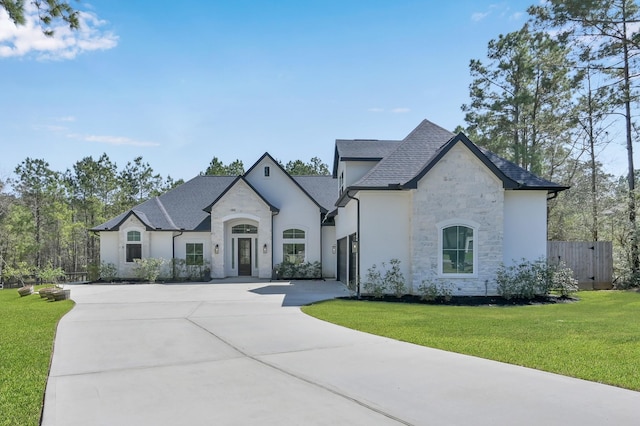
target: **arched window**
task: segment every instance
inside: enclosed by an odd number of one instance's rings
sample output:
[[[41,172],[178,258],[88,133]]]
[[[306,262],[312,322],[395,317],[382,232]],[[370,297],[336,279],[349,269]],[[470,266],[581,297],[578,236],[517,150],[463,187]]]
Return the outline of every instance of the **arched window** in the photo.
[[[441,228],[441,251],[442,257],[441,274],[474,274],[476,271],[476,254],[474,248],[474,228],[462,225],[454,225]]]
[[[232,227],[232,233],[235,234],[257,234],[257,226],[252,225],[248,224],[240,224]]]
[[[135,261],[135,259],[141,259],[142,257],[141,232],[137,231],[127,231],[126,257],[126,262],[131,263]]]
[[[293,228],[283,231],[283,261],[286,263],[299,264],[305,262],[306,254],[305,247],[306,249],[305,231],[300,229]]]

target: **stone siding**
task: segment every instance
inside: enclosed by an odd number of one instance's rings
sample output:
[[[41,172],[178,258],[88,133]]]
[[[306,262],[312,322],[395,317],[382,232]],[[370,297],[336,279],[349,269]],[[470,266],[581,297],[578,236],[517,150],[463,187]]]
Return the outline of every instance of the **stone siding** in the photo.
[[[454,295],[491,295],[496,293],[495,274],[503,259],[503,238],[504,192],[501,181],[473,154],[462,143],[458,143],[425,175],[414,192],[412,231],[412,284],[415,292],[425,279],[441,284],[446,283],[451,284]],[[439,273],[441,259],[439,243],[439,231],[438,223],[457,221],[461,224],[475,224],[478,228],[472,245],[477,252],[477,262],[473,276],[468,278],[449,277]]]

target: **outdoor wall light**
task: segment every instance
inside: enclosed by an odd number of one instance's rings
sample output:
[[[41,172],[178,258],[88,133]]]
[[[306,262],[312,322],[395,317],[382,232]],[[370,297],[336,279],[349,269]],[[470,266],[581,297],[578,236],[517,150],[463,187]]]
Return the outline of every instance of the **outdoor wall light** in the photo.
[[[332,254],[336,254],[336,245],[332,245]]]
[[[220,245],[216,244],[214,250],[215,254],[219,254],[219,246]]]
[[[352,253],[358,253],[358,247],[359,243],[357,239],[354,239],[351,245]]]
[[[267,246],[266,242],[263,246],[263,253],[266,254],[267,252]]]

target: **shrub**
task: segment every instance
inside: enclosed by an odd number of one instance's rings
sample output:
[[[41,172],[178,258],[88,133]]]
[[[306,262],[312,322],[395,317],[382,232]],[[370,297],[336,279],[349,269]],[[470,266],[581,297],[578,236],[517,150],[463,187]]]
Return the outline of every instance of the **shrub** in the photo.
[[[116,265],[112,263],[109,263],[102,261],[99,267],[99,278],[105,281],[110,282],[116,279],[118,275],[118,271]]]
[[[508,300],[514,298],[531,299],[537,296],[547,295],[552,291],[558,291],[562,296],[566,296],[578,290],[577,281],[573,277],[573,271],[562,262],[558,265],[550,265],[542,260],[531,262],[523,259],[516,265],[506,267],[502,264],[497,273],[497,288],[498,294]]]
[[[384,286],[395,294],[395,296],[399,298],[406,293],[405,279],[404,276],[400,270],[400,266],[401,261],[397,259],[391,259],[389,263],[390,263],[390,268],[385,272],[384,279]]]
[[[47,266],[39,270],[36,275],[40,279],[41,283],[46,284],[44,283],[51,284],[57,284],[59,279],[65,276],[65,273],[63,269],[59,267],[54,269],[50,262]]]
[[[154,283],[157,279],[160,274],[162,267],[165,263],[165,260],[160,258],[147,258],[145,259],[134,259],[135,263],[134,270],[136,277],[144,281]]]
[[[449,283],[443,283],[439,284],[428,279],[424,279],[417,290],[420,295],[422,300],[427,301],[431,301],[442,300],[448,303],[451,299],[453,294],[452,285]]]
[[[285,261],[275,266],[275,269],[278,279],[318,279],[322,278],[322,270],[320,262],[292,263]]]
[[[578,291],[578,281],[574,277],[574,273],[571,269],[567,267],[565,263],[561,261],[560,263],[554,266],[552,277],[552,290],[559,292],[561,296],[568,297],[569,295]]]
[[[385,284],[383,281],[381,272],[378,269],[376,264],[373,264],[367,271],[367,273],[363,282],[363,288],[366,292],[371,294],[377,298],[381,298],[384,296],[386,288]],[[383,265],[384,268],[384,262]]]
[[[6,264],[2,270],[3,280],[8,283],[14,283],[18,282],[24,285],[25,284],[25,280],[32,276],[33,272],[32,267],[26,262],[22,261],[12,265]]]

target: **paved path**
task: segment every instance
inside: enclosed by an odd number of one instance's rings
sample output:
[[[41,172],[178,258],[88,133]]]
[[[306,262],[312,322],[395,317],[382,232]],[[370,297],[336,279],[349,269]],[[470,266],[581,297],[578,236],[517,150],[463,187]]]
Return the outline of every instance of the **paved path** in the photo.
[[[640,393],[490,361],[412,345],[343,328],[303,315],[298,305],[345,294],[344,288],[335,282],[257,283],[235,283],[113,286],[81,285],[72,287],[72,297],[78,304],[59,324],[43,416],[43,426],[250,425],[540,425],[640,425]]]

